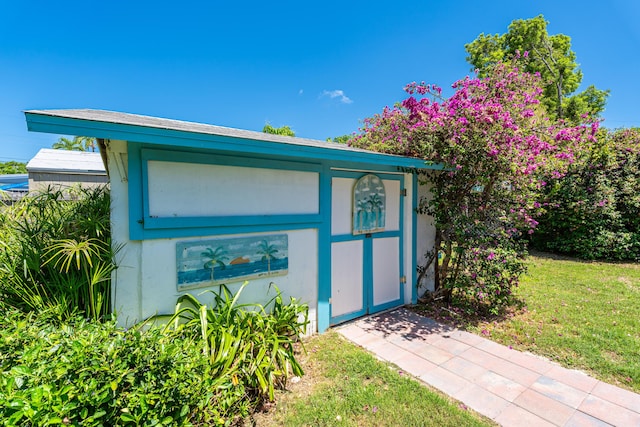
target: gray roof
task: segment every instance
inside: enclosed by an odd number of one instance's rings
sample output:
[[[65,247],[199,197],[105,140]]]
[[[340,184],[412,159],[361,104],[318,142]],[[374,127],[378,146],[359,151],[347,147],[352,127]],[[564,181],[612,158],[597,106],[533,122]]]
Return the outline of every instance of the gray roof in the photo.
[[[51,173],[55,172],[62,173],[81,174],[106,175],[105,168],[100,153],[96,152],[92,152],[74,151],[58,149],[41,149],[28,163],[26,167],[29,172],[46,172]]]
[[[133,114],[103,110],[85,109],[64,109],[60,110],[29,110],[24,113],[43,115],[55,117],[75,119],[155,128],[162,129],[231,137],[262,141],[268,141],[286,144],[310,146],[357,152],[370,152],[370,151],[351,147],[343,144],[303,138],[269,134],[261,132],[244,130],[214,125]]]
[[[442,169],[442,165],[416,158],[387,154],[356,148],[343,144],[310,139],[284,136],[191,122],[109,111],[85,109],[33,110],[25,111],[28,130],[33,131],[70,135],[79,135],[104,139],[123,140],[150,145],[170,146],[213,150],[225,152],[263,155],[294,159],[317,160],[331,161],[337,167],[352,167],[357,164],[371,166],[383,166],[389,168],[422,169]]]

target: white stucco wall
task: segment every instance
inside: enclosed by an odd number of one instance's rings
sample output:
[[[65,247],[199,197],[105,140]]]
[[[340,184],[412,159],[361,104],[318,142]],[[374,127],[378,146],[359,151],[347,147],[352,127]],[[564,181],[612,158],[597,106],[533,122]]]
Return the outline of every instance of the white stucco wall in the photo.
[[[117,256],[118,267],[112,278],[113,307],[121,324],[130,325],[156,314],[173,314],[176,300],[182,293],[177,290],[176,242],[204,240],[223,236],[211,235],[188,238],[153,239],[142,241],[132,241],[128,239],[128,204],[126,156],[126,141],[110,141],[108,145],[109,168],[111,177],[112,201],[112,237],[114,242],[123,246]],[[316,229],[290,230],[283,229],[276,232],[224,235],[224,237],[284,233],[288,234],[289,269],[286,276],[275,276],[252,280],[243,291],[240,301],[264,304],[274,296],[274,290],[270,288],[270,282],[276,283],[287,302],[290,295],[309,305],[309,331],[315,331],[317,327],[318,234]],[[160,201],[157,191],[178,188],[168,183],[177,176],[171,172],[165,176],[155,171],[154,184],[150,186],[150,200],[155,200],[155,209],[167,209],[172,205]],[[209,214],[216,209],[210,198],[205,199],[192,197],[187,208],[183,206],[174,208],[174,213],[180,210],[201,215]],[[218,286],[193,289],[187,292],[200,298],[204,304],[212,300],[211,294],[203,291],[210,289],[218,290]],[[298,176],[303,182],[297,181],[294,186],[307,185],[317,195],[317,176],[309,175]],[[236,186],[217,186],[216,191],[223,199],[229,197],[229,193],[236,193]],[[178,167],[181,173],[189,175],[204,172],[199,168]],[[264,186],[257,185],[262,200],[270,200]],[[242,281],[226,284],[233,292],[242,285]],[[242,200],[250,200],[253,196],[245,192]],[[197,177],[187,175],[186,180],[199,181]],[[273,191],[281,192],[281,188],[273,187]],[[306,208],[318,211],[317,207]]]
[[[282,214],[314,214],[319,212],[319,173],[313,172],[247,167],[156,161],[150,161],[148,165],[149,199],[149,213],[153,216],[163,217],[184,216],[220,216]],[[193,201],[203,201],[198,204]]]
[[[130,325],[156,314],[173,314],[176,299],[182,294],[177,288],[176,243],[239,236],[284,233],[288,235],[289,268],[286,275],[251,280],[241,296],[241,302],[266,303],[275,294],[269,283],[273,282],[281,289],[286,301],[290,295],[309,305],[309,333],[317,330],[319,236],[317,229],[288,230],[284,229],[261,233],[225,235],[208,235],[186,238],[171,238],[129,241],[129,209],[127,173],[127,145],[125,141],[107,141],[112,203],[112,236],[114,244],[122,247],[116,258],[118,267],[112,277],[112,296],[113,306],[121,325]],[[151,161],[149,169],[150,215],[177,217],[238,214],[243,215],[258,214],[263,207],[270,213],[294,214],[319,212],[319,174],[315,172],[281,171],[282,175],[269,169],[161,162]],[[404,303],[410,303],[417,276],[413,260],[413,235],[416,234],[416,256],[419,264],[423,262],[426,251],[432,248],[435,234],[432,218],[418,214],[416,227],[412,224],[414,191],[418,191],[418,197],[428,195],[427,187],[423,185],[413,188],[411,174],[405,174],[403,182],[408,194],[400,199],[403,204],[403,273],[407,278],[404,288]],[[355,180],[338,178],[333,187],[332,233],[337,234],[351,233],[351,193]],[[213,297],[205,290],[219,288],[215,286],[192,289],[187,292],[200,297],[203,303],[209,303]],[[419,296],[427,289],[433,289],[433,275],[431,271],[423,280],[418,291]],[[384,181],[389,195],[397,194],[400,190],[397,180]],[[386,219],[388,230],[399,229],[399,217],[392,214]],[[242,281],[227,284],[233,292],[241,286]],[[243,204],[236,210],[229,210],[228,203]],[[210,196],[214,188],[216,201]],[[343,192],[345,197],[335,197]],[[189,183],[196,183],[191,189]],[[220,185],[222,179],[226,184]]]
[[[417,266],[424,265],[426,261],[425,254],[429,251],[433,251],[435,240],[435,228],[433,219],[431,216],[423,214],[417,214],[416,245]],[[426,274],[418,285],[418,297],[422,296],[425,292],[434,290],[434,270],[432,265]],[[418,183],[418,204],[422,197],[432,198],[428,185]],[[414,281],[417,280],[417,274]]]

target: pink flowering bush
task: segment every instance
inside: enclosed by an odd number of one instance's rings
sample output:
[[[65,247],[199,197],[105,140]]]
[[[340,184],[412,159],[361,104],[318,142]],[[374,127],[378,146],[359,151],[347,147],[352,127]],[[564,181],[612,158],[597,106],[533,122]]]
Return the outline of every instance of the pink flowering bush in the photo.
[[[548,177],[548,184],[545,188],[544,213],[539,218],[540,226],[532,236],[532,244],[539,249],[576,256],[585,259],[640,260],[640,129],[623,129],[614,131],[600,131],[597,143],[585,145],[562,178]]]
[[[597,125],[566,127],[551,124],[540,105],[540,77],[522,72],[510,65],[499,65],[487,78],[464,78],[453,84],[454,95],[443,100],[439,87],[411,82],[405,89],[410,96],[392,108],[386,107],[382,113],[365,120],[361,133],[351,141],[351,145],[382,152],[415,157],[443,165],[442,171],[413,171],[421,174],[421,181],[430,185],[431,197],[420,200],[419,212],[432,215],[437,231],[435,249],[426,255],[427,262],[419,270],[426,271],[431,265],[435,266],[436,290],[449,300],[456,295],[465,296],[494,309],[506,303],[524,268],[523,261],[525,250],[521,237],[521,233],[531,233],[537,224],[535,217],[541,207],[537,202],[544,183],[540,178],[540,171],[553,171],[553,176],[562,176],[573,159],[577,146],[597,132]]]

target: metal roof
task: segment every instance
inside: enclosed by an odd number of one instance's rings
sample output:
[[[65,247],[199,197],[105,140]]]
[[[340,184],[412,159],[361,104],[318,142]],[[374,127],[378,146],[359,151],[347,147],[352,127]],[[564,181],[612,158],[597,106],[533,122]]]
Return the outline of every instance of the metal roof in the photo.
[[[40,149],[38,153],[27,163],[27,169],[30,173],[34,172],[38,172],[80,174],[106,175],[106,171],[99,152],[90,152],[76,151],[57,149]]]

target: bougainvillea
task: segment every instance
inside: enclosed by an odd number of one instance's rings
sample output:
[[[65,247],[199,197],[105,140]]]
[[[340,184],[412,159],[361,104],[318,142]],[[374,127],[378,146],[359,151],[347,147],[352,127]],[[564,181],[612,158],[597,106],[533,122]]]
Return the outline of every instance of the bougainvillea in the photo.
[[[574,157],[574,151],[585,139],[594,138],[598,123],[571,127],[551,123],[538,103],[541,92],[539,76],[524,73],[511,65],[499,65],[489,76],[482,78],[465,78],[453,84],[454,94],[445,100],[439,87],[422,83],[410,83],[405,89],[410,96],[392,108],[386,107],[382,113],[365,120],[361,133],[351,141],[351,145],[377,151],[421,158],[444,165],[444,170],[423,172],[423,181],[429,185],[432,194],[420,200],[420,212],[433,216],[436,228],[435,249],[426,255],[426,263],[419,271],[427,271],[430,265],[435,265],[436,290],[450,300],[455,291],[494,308],[508,301],[511,290],[524,270],[522,259],[524,252],[521,233],[530,233],[537,225],[535,216],[539,209],[538,196],[545,183],[539,178],[541,170],[553,170],[553,176],[562,176]]]

